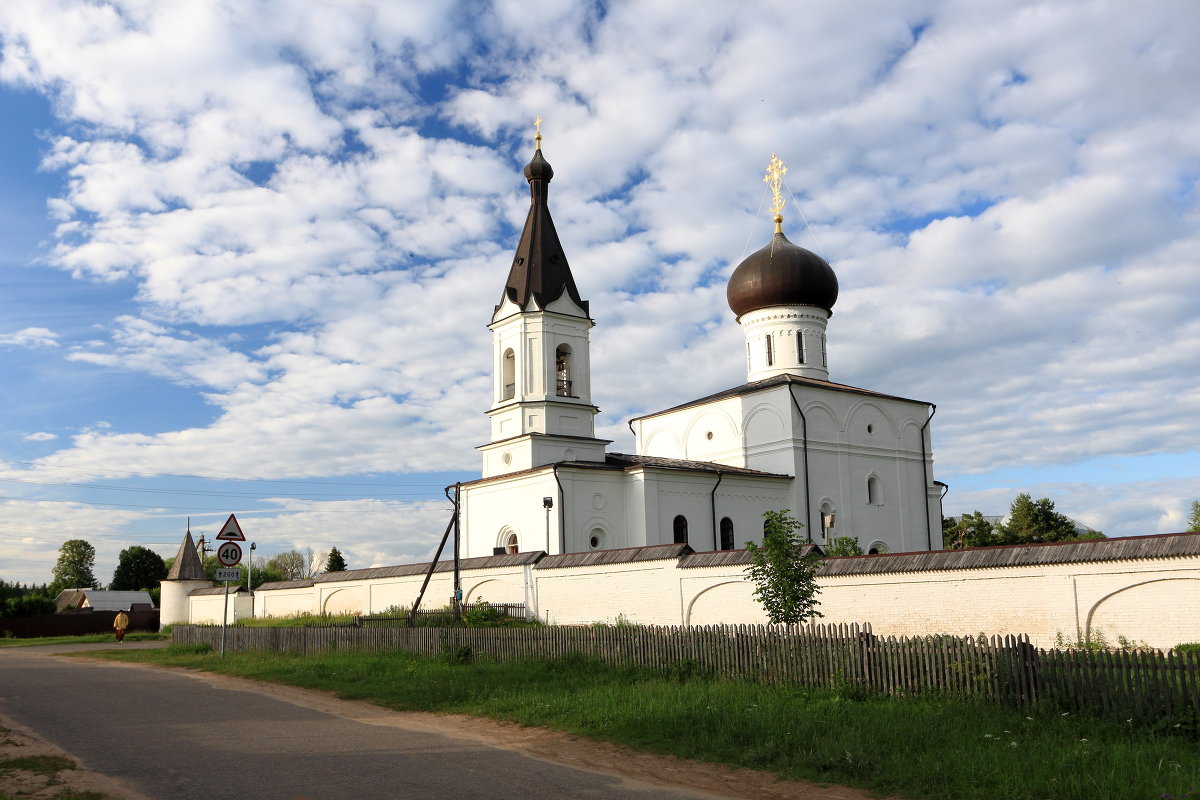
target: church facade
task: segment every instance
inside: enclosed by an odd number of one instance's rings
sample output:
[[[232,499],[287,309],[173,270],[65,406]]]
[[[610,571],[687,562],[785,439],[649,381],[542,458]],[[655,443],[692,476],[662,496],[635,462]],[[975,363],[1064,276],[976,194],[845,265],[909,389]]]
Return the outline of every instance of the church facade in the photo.
[[[557,554],[686,543],[694,550],[732,550],[761,539],[764,511],[789,509],[805,526],[803,533],[820,544],[838,536],[853,536],[868,552],[908,552],[941,548],[941,485],[933,480],[930,432],[934,405],[829,381],[826,330],[838,292],[837,275],[821,257],[788,241],[782,230],[781,165],[774,157],[768,176],[774,195],[775,232],[769,244],[745,259],[732,274],[727,292],[730,307],[745,336],[747,381],[741,385],[630,421],[636,440],[632,455],[608,451],[609,441],[596,438],[589,350],[592,312],[577,287],[549,211],[548,187],[554,173],[541,151],[539,134],[534,155],[524,171],[531,193],[530,209],[500,299],[491,317],[493,374],[490,441],[482,446],[482,478],[460,486],[459,519],[463,554],[469,557],[535,551]]]

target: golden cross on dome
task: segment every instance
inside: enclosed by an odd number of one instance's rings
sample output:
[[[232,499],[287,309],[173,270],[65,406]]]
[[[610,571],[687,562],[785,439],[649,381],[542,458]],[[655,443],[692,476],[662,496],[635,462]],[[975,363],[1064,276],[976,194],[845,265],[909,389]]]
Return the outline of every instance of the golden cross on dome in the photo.
[[[536,116],[535,121],[535,129],[536,133],[535,140],[535,149],[540,150],[540,146],[542,138],[540,127],[543,121],[540,116]]]
[[[774,152],[773,152],[763,181],[770,187],[772,194],[772,203],[770,209],[776,224],[776,232],[781,232],[781,225],[782,221],[781,212],[786,202],[782,194],[781,188],[783,176],[788,172],[787,168]]]

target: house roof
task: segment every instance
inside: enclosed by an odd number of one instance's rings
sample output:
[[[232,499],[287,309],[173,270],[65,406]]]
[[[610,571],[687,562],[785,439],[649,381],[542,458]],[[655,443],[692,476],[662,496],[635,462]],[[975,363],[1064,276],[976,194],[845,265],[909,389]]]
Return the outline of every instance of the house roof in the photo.
[[[925,405],[931,405],[926,402],[828,381],[788,374],[783,374],[744,384],[666,409],[632,418],[630,422],[642,419],[646,419],[688,408],[735,397],[743,396],[789,384],[894,400]]]
[[[55,599],[56,609],[60,611],[68,607],[82,608],[86,607],[102,611],[129,611],[134,604],[154,606],[153,600],[147,591],[116,591],[89,589],[64,589]]]

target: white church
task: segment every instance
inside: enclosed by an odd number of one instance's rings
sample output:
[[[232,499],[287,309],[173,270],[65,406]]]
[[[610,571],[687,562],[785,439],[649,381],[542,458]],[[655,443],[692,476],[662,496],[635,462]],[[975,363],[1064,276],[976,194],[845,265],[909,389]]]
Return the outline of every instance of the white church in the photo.
[[[556,554],[679,543],[698,551],[731,550],[761,538],[764,511],[788,509],[805,524],[804,534],[819,544],[839,535],[856,537],[865,551],[876,553],[940,549],[942,485],[933,480],[930,426],[934,405],[830,381],[825,333],[839,292],[836,274],[823,258],[790,242],[782,231],[781,163],[773,156],[766,180],[773,190],[775,233],[767,245],[745,259],[732,274],[727,289],[728,303],[745,336],[747,383],[633,419],[634,454],[614,453],[595,435],[593,391],[589,356],[590,308],[579,292],[551,218],[547,191],[554,172],[542,153],[540,132],[533,158],[524,170],[531,192],[530,211],[490,326],[493,336],[493,387],[490,442],[482,446],[482,478],[461,486],[460,519],[463,552],[467,557],[533,551]]]
[[[380,613],[428,597],[427,605],[442,606],[460,589],[464,599],[524,605],[527,614],[548,624],[586,624],[619,620],[652,625],[758,624],[766,617],[744,572],[751,559],[743,544],[761,539],[764,511],[788,509],[805,524],[804,532],[819,544],[838,536],[855,536],[868,555],[825,559],[817,574],[823,623],[869,622],[878,635],[1025,633],[1041,647],[1102,631],[1163,647],[1194,640],[1200,611],[1200,533],[941,551],[941,488],[933,479],[929,429],[934,405],[830,381],[825,334],[839,290],[836,275],[822,258],[789,242],[782,231],[781,165],[774,157],[768,172],[776,229],[770,243],[741,262],[730,278],[726,297],[745,337],[746,384],[633,419],[634,454],[608,452],[610,442],[596,438],[589,356],[590,308],[578,290],[548,211],[547,192],[553,172],[539,150],[525,172],[532,193],[529,215],[491,323],[493,342],[492,440],[482,446],[482,478],[459,486],[458,518],[462,561],[368,567],[226,591],[210,581],[187,533],[161,593],[162,624],[212,623],[252,616]]]

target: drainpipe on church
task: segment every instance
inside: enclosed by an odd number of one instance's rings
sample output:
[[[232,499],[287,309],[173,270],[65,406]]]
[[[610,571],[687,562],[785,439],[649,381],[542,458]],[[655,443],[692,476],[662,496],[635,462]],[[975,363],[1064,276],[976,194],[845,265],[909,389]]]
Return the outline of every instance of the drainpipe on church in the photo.
[[[711,510],[713,531],[714,551],[721,549],[718,538],[717,513],[716,514],[715,498],[716,492],[722,481],[724,473],[717,469],[717,481],[712,490],[710,497]]]
[[[789,383],[789,395],[797,412],[800,417],[802,424],[803,450],[804,478],[805,524],[810,526],[808,530],[812,531],[811,522],[809,472],[807,429],[806,418],[794,394],[790,380]],[[928,513],[928,504],[926,504],[927,509]]]
[[[566,542],[565,525],[564,492],[563,487],[558,475],[558,463],[553,465],[553,475],[558,488],[558,501],[559,511],[558,515],[560,539],[560,553],[567,553]],[[549,545],[549,531],[547,531],[547,545]]]
[[[929,473],[927,459],[927,449],[925,443],[925,433],[937,410],[936,404],[931,404],[931,412],[928,418],[920,430],[920,435],[924,484],[925,489],[923,496],[925,511],[927,538],[927,549],[933,550],[932,543],[931,517],[928,493],[929,485]]]

